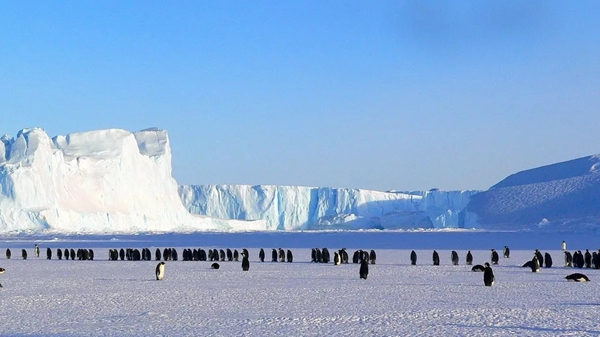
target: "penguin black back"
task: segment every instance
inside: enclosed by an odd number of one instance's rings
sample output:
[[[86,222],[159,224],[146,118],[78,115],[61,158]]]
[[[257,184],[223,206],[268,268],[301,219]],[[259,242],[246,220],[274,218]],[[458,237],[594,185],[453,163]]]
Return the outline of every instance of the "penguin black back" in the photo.
[[[411,265],[416,265],[417,263],[417,255],[415,251],[413,250],[412,250],[410,255]]]
[[[472,267],[471,271],[476,272],[484,272],[485,268],[485,266],[481,265],[476,265]]]
[[[493,249],[492,250],[491,257],[491,261],[494,265],[498,264],[499,260],[499,256],[497,252]]]
[[[438,254],[436,250],[434,250],[433,253],[433,265],[437,265],[436,266],[440,264],[439,254]]]
[[[492,269],[488,263],[485,264],[483,279],[484,277],[484,285],[487,286],[492,286],[494,285],[495,279],[494,274]]]
[[[263,261],[264,263],[265,255],[264,249],[261,248],[259,252],[259,259],[262,263]]]
[[[369,256],[369,258],[371,262],[371,264],[376,264],[376,252],[373,250],[371,250]]]
[[[287,261],[288,263],[292,263],[293,261],[293,255],[292,251],[288,249],[287,252]]]
[[[590,281],[588,277],[586,275],[579,273],[574,273],[565,277],[568,281],[581,282],[588,282]]]
[[[363,260],[360,265],[359,274],[360,278],[366,280],[368,276],[369,270],[369,265],[367,260]]]
[[[47,248],[47,258],[49,261],[52,257],[52,250],[49,248]]]
[[[10,249],[8,247],[6,250],[6,258],[9,259],[10,259],[12,254]]]
[[[473,261],[473,257],[470,251],[471,250],[469,250],[466,256],[466,264],[468,265],[472,265]]]
[[[504,246],[503,257],[505,258],[509,258],[510,254],[510,250],[508,246]]]
[[[456,251],[452,251],[451,254],[451,260],[453,264],[454,265],[458,265],[459,263],[459,257],[457,252]]]
[[[277,251],[278,250],[274,249],[272,251],[272,262],[277,262],[278,260],[278,256]]]
[[[545,265],[546,268],[551,268],[553,263],[551,255],[547,252],[546,252],[544,257]]]
[[[219,269],[220,267],[220,265],[219,264],[215,262],[216,263],[212,263],[211,265],[211,269]]]
[[[244,254],[242,257],[242,270],[244,271],[248,271],[250,266],[248,257]]]
[[[27,259],[28,255],[27,256],[27,251],[24,249],[22,249],[22,259],[25,260]]]

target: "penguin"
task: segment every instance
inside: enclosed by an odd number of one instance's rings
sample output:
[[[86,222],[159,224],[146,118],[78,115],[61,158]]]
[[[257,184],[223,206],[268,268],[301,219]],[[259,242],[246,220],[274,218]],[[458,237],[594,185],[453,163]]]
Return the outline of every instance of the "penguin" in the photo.
[[[52,257],[52,250],[49,248],[47,248],[47,258],[49,261]]]
[[[165,262],[162,262],[162,261],[157,264],[155,274],[156,272],[156,280],[163,280],[163,279],[165,275]]]
[[[459,257],[456,251],[452,251],[451,254],[451,260],[453,264],[454,265],[458,265],[459,263]]]
[[[323,248],[321,252],[321,262],[326,264],[330,262],[330,253],[328,249],[327,248]],[[340,256],[342,263],[348,263],[348,255],[344,247],[341,252]]]
[[[566,251],[567,247],[567,243],[563,240],[562,242],[561,249],[564,251]]]
[[[587,248],[586,251],[584,255],[584,260],[585,268],[591,268],[591,254]]]
[[[532,260],[532,263],[531,268],[532,272],[539,272],[540,270],[540,262],[537,255],[535,255]]]
[[[94,251],[91,249],[89,249],[89,253],[88,258],[89,260],[93,260],[94,258]]]
[[[219,252],[220,261],[223,262],[226,260],[226,255],[224,250],[222,249],[220,249]]]
[[[280,247],[278,251],[279,253],[279,262],[285,262],[285,251],[281,248]]]
[[[535,251],[535,254],[538,259],[540,266],[544,264],[544,259],[541,253],[537,248]]]
[[[485,263],[484,276],[483,274],[484,284],[486,286],[493,286],[495,281],[495,279],[493,271],[488,262]]]
[[[360,279],[364,279],[366,280],[368,275],[369,269],[368,261],[367,260],[363,260],[360,265],[359,273]]]
[[[70,249],[65,249],[64,252],[65,260],[69,260],[70,255],[69,250]]]
[[[125,260],[125,251],[122,247],[119,251],[119,257],[121,261]],[[65,258],[68,259],[68,250],[65,250]],[[165,257],[165,261],[166,259],[166,255],[164,255]]]
[[[584,261],[584,257],[581,251],[579,249],[577,252],[577,258],[576,260],[574,255],[574,262],[576,262],[576,267],[581,269],[582,268],[583,268],[585,263]]]
[[[62,260],[62,251],[59,247],[57,250],[57,258],[60,260]]]
[[[573,257],[570,252],[566,251],[564,251],[565,267],[573,267]]]
[[[544,257],[545,265],[546,268],[551,268],[553,263],[551,255],[547,252],[546,252]]]
[[[440,264],[439,254],[434,249],[433,254],[433,265],[437,265],[436,266]]]
[[[360,251],[358,250],[353,253],[353,255],[352,260],[353,264],[358,264],[359,262],[359,253]]]
[[[288,249],[287,252],[287,261],[288,263],[292,263],[293,261],[293,256],[292,251]]]
[[[238,260],[239,262],[239,255],[240,255],[237,249],[234,249],[233,256],[233,260],[237,262]]]
[[[495,249],[491,249],[492,253],[491,254],[491,261],[493,265],[497,265],[499,261],[499,256]]]
[[[26,260],[27,258],[27,251],[24,249],[22,249],[22,256],[23,260]]]
[[[70,249],[70,252],[71,260],[74,260],[75,258],[75,253],[74,249]]]
[[[278,262],[278,256],[277,251],[276,249],[272,249],[272,262]],[[320,253],[319,255],[319,261],[320,259]]]
[[[161,255],[161,250],[158,248],[156,248],[155,255],[155,259],[156,261],[160,261],[162,256]]]
[[[177,261],[178,259],[178,254],[175,248],[171,248],[170,250],[171,258],[173,261]]]
[[[374,250],[371,250],[369,256],[369,258],[371,262],[372,265],[376,264],[376,254]]]
[[[244,254],[242,258],[242,270],[244,271],[248,271],[250,266],[248,256],[247,256]]]
[[[316,259],[316,250],[317,249],[313,248],[311,250],[311,262],[317,262]],[[261,250],[262,252],[262,249]]]
[[[217,263],[213,263],[212,265],[211,263],[211,269],[219,269],[220,267],[221,266]]]
[[[262,263],[263,261],[264,263],[265,255],[264,249],[261,248],[259,252],[259,259]],[[314,249],[313,250],[314,252]]]
[[[342,263],[344,264],[348,264],[349,262],[349,258],[348,254],[346,250],[346,248],[342,248],[341,251],[341,255]],[[327,256],[327,261],[329,261],[329,254],[328,250],[326,254]],[[326,248],[323,249],[327,250]]]
[[[249,257],[249,251],[245,248],[243,249],[242,250],[242,255],[246,255],[245,256]]]
[[[233,262],[233,251],[232,253],[231,249],[227,248],[226,250],[227,260],[231,262],[232,260]]]
[[[534,264],[533,260],[529,260],[531,261],[528,261],[524,264],[521,266],[524,268],[528,268],[532,269],[533,272],[534,268]]]
[[[35,244],[35,257],[38,258],[40,257],[40,252],[39,245],[37,244]]]
[[[484,272],[485,268],[484,266],[480,265],[476,265],[472,267],[471,271],[476,272]]]
[[[471,250],[469,250],[466,256],[466,264],[468,265],[472,265],[473,261],[473,257],[470,251]]]
[[[341,258],[338,252],[336,252],[338,251],[334,252],[334,265],[340,265],[341,263]]]
[[[508,246],[504,246],[503,257],[505,258],[509,258],[510,252],[510,250]]]
[[[5,269],[4,268],[0,268],[0,274],[4,274],[5,273]],[[0,286],[1,289],[3,287],[1,283]]]
[[[318,248],[316,248],[315,253],[316,259],[316,263],[322,263],[322,254],[320,249]]]
[[[6,250],[6,258],[9,259],[10,259],[12,254],[10,249],[8,247]]]
[[[415,251],[413,250],[412,250],[410,255],[411,265],[416,265],[417,263],[417,255]]]
[[[586,275],[579,273],[574,273],[565,277],[568,281],[581,282],[588,282],[590,281],[588,277]]]

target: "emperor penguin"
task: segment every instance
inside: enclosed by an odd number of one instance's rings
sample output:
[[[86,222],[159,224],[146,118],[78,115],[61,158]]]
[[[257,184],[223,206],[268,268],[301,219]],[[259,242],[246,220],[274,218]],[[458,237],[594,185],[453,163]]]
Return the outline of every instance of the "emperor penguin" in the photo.
[[[242,270],[244,271],[248,271],[250,266],[248,256],[246,254],[242,254]]]
[[[470,251],[471,250],[469,250],[466,256],[466,264],[468,265],[472,265],[473,261],[473,257]]]
[[[551,268],[553,263],[551,255],[547,252],[546,252],[544,256],[545,266],[547,268]]]
[[[440,264],[439,254],[438,254],[436,250],[434,250],[433,253],[433,265],[437,265],[436,266]]]
[[[334,265],[340,265],[341,263],[341,258],[337,251],[335,251],[334,254]]]
[[[272,249],[272,262],[277,262],[278,260],[278,254],[276,249]]]
[[[292,263],[293,261],[293,255],[292,251],[288,249],[287,251],[286,258],[287,256],[287,261],[288,263]]]
[[[161,262],[158,263],[156,267],[156,279],[159,280],[163,280],[163,279],[165,275],[165,263],[161,261]]]
[[[456,251],[452,251],[451,254],[451,260],[453,265],[458,265],[459,263],[459,257],[457,252]]]
[[[413,250],[412,250],[410,255],[411,265],[416,265],[417,263],[417,255],[415,251]]]
[[[47,248],[47,258],[49,261],[52,257],[52,250],[49,248]]]
[[[4,268],[0,268],[0,274],[1,274],[5,273],[5,269]],[[0,283],[0,288],[2,288],[2,286]]]
[[[263,248],[261,248],[259,252],[259,260],[262,262],[264,262],[265,257],[265,253]]]
[[[360,265],[359,274],[360,278],[366,280],[368,275],[369,269],[369,265],[368,260],[363,260]]]
[[[8,247],[6,250],[6,258],[9,259],[10,259],[12,254],[11,255],[11,251]]]
[[[37,244],[35,244],[35,257],[38,258],[39,258],[40,254],[40,252],[39,245]]]
[[[573,267],[573,257],[571,253],[567,251],[564,251],[565,267]]]
[[[565,241],[563,239],[562,243],[561,248],[563,251],[566,251],[567,247],[567,245]]]
[[[23,260],[26,260],[27,258],[27,251],[24,249],[22,249],[22,256]]]
[[[537,256],[538,255],[534,255],[532,262],[533,262],[531,266],[532,272],[539,272],[540,270],[540,262]]]
[[[586,275],[579,273],[573,273],[575,274],[571,274],[565,277],[568,281],[581,282],[588,282],[590,281],[588,277]]]
[[[492,251],[491,256],[491,260],[492,264],[497,265],[499,260],[499,256],[495,249],[490,250]]]
[[[508,246],[504,246],[503,257],[505,258],[509,258],[510,254],[510,250]]]
[[[495,279],[493,271],[489,264],[490,263],[485,263],[484,273],[483,277],[485,286],[493,286],[495,281]]]

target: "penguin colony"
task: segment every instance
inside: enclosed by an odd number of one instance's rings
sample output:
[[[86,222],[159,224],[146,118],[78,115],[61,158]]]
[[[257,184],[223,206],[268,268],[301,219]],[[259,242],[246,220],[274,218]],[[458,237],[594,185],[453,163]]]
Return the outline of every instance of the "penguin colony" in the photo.
[[[228,262],[239,261],[241,256],[242,271],[249,271],[250,266],[248,249],[243,249],[241,253],[236,249],[209,249],[208,252],[201,248],[186,248],[182,250],[181,261],[212,261],[211,269],[220,269],[219,262]],[[564,240],[561,247],[564,252],[565,267],[600,269],[600,250],[590,253],[587,248],[584,254],[580,249],[571,254],[567,249]],[[109,249],[108,256],[108,261],[151,261],[153,258],[150,249],[120,248],[122,249]],[[328,248],[311,248],[311,262],[327,264],[331,262],[335,265],[349,264],[349,255],[345,247],[333,252],[333,260]],[[374,250],[358,250],[352,253],[352,264],[359,264],[359,278],[367,280],[369,272],[369,264],[375,265],[377,257]],[[156,248],[153,260],[160,261],[155,270],[156,280],[163,280],[165,276],[165,261],[178,261],[179,257],[176,248]],[[485,286],[494,286],[495,278],[491,265],[499,265],[499,255],[495,249],[491,249],[490,263],[479,264],[470,268],[474,272],[483,272]],[[58,260],[76,260],[94,260],[94,251],[90,249],[63,249],[58,248],[55,255]],[[531,260],[526,262],[522,267],[529,268],[535,273],[540,272],[541,268],[551,268],[553,264],[552,256],[546,252],[543,256],[540,251],[536,249]],[[271,261],[293,263],[293,254],[291,250],[285,250],[281,248],[272,248]],[[588,277],[581,273],[574,273],[565,277],[568,281],[583,282],[590,281]],[[453,265],[459,265],[460,259],[457,251],[451,251],[450,260]],[[434,267],[440,265],[440,256],[434,249],[432,257]],[[413,250],[410,254],[410,265],[417,265],[417,253]],[[468,250],[465,261],[467,265],[473,265],[473,255]],[[265,250],[261,248],[258,255],[259,261],[265,263]],[[40,258],[40,247],[36,244],[33,249],[35,258]],[[510,258],[510,248],[504,245],[503,258]],[[53,256],[52,249],[46,248],[46,259],[51,260]],[[21,250],[21,259],[26,260],[28,256],[26,248]],[[11,249],[6,249],[6,258],[11,260],[12,254]],[[4,273],[6,269],[0,268],[0,274]]]

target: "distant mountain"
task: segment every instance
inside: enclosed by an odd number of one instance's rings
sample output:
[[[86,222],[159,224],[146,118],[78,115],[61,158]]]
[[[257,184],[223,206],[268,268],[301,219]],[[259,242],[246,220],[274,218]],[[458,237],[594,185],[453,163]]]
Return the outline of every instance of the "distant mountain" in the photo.
[[[491,228],[562,228],[566,229],[590,226],[596,228],[600,223],[600,155],[594,155],[523,171],[512,175],[501,181],[484,192],[474,195],[465,210],[468,224],[480,227]]]

